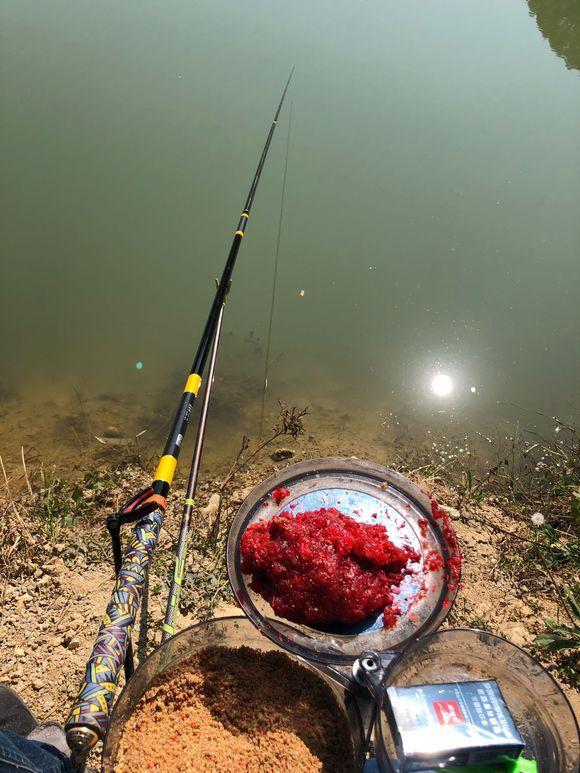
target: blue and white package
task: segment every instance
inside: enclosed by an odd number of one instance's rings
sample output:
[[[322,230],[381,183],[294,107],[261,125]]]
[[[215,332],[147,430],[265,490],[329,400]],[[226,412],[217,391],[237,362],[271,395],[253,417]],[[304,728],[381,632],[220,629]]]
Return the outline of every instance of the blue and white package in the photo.
[[[387,688],[387,692],[391,725],[396,741],[401,773],[429,770],[446,765],[463,765],[495,763],[502,755],[516,759],[525,746],[496,681],[490,680]]]

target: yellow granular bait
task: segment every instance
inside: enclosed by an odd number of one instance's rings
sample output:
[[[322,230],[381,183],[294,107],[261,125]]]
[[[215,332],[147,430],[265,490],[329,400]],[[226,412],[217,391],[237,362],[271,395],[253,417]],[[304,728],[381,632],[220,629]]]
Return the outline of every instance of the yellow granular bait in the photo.
[[[234,773],[256,773],[282,771],[301,773],[316,771],[350,772],[354,769],[349,727],[329,687],[310,671],[278,651],[262,652],[248,648],[210,647],[197,653],[185,663],[166,673],[143,695],[124,729],[114,769],[115,773],[135,773],[143,771],[221,771]]]

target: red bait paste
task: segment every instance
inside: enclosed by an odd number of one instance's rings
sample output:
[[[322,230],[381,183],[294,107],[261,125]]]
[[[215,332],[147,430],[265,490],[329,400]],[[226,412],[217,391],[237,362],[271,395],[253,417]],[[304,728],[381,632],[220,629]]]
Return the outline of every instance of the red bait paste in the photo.
[[[290,491],[283,487],[279,487],[273,491],[271,495],[274,500],[277,504],[281,504],[282,500],[286,498],[290,495]]]
[[[448,587],[450,591],[455,591],[459,585],[461,573],[462,552],[456,536],[451,525],[450,519],[447,513],[439,505],[435,499],[431,498],[431,508],[433,517],[438,521],[441,529],[446,540],[450,554],[445,563],[445,571]],[[444,605],[449,606],[449,602],[446,598]]]
[[[384,525],[360,523],[332,508],[322,508],[315,511],[295,514],[285,511],[269,520],[253,523],[243,534],[240,545],[243,573],[253,575],[250,587],[267,601],[277,615],[300,624],[350,624],[363,620],[372,613],[385,609],[384,622],[390,628],[396,621],[395,616],[398,610],[394,604],[394,591],[410,571],[408,564],[419,560],[419,555],[409,547],[399,548],[390,541]]]

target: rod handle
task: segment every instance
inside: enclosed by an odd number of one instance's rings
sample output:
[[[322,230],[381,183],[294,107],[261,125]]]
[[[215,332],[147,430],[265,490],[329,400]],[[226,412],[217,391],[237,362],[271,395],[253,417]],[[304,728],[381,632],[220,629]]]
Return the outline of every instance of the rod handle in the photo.
[[[157,543],[163,519],[163,513],[160,509],[147,514],[135,524],[131,541],[124,555],[123,562],[89,659],[79,693],[66,721],[67,742],[77,756],[82,756],[99,740],[103,738],[107,730],[111,706],[114,698],[119,675],[122,668],[139,607],[150,561]]]

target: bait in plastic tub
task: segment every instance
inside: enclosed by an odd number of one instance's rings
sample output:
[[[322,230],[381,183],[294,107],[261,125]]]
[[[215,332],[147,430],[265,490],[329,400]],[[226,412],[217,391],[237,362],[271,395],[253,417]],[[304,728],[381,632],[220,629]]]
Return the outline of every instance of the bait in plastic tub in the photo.
[[[240,508],[231,525],[227,548],[227,564],[229,579],[238,602],[251,621],[268,637],[285,649],[310,660],[335,668],[349,669],[366,649],[390,655],[419,637],[437,629],[449,612],[458,589],[460,566],[460,554],[456,539],[445,515],[420,488],[396,472],[371,463],[352,459],[326,458],[311,460],[292,465],[263,482],[252,491]],[[277,517],[290,517],[321,512],[337,512],[364,526],[384,526],[389,539],[395,546],[411,551],[416,558],[404,578],[395,589],[397,613],[387,626],[385,610],[381,609],[355,624],[315,625],[300,624],[276,614],[265,599],[257,591],[252,576],[242,570],[241,544],[248,529]]]
[[[152,769],[148,761],[141,732],[132,719],[138,709],[139,700],[147,693],[163,682],[164,675],[169,676],[193,657],[209,652],[220,652],[219,648],[228,648],[227,652],[240,649],[248,658],[248,648],[256,653],[257,658],[262,653],[275,653],[308,671],[319,684],[321,693],[334,703],[339,717],[348,737],[344,739],[344,748],[350,751],[342,762],[345,771],[359,770],[364,752],[364,733],[358,706],[349,692],[314,666],[292,655],[285,653],[264,637],[243,616],[218,619],[196,625],[178,634],[156,649],[139,667],[122,692],[114,708],[104,746],[102,765],[103,773],[112,773],[122,767],[128,769],[123,760],[123,735],[126,729],[132,732],[131,742],[137,746],[138,767],[128,766],[130,770]],[[176,736],[171,738],[152,737],[155,744],[179,743],[179,723]],[[243,683],[244,689],[254,693],[258,687],[254,676],[254,682]],[[220,769],[219,751],[210,764],[210,769]],[[176,754],[175,764],[163,769],[178,770],[181,761]],[[301,705],[287,708],[296,715],[302,711]],[[220,679],[220,672],[212,674],[213,684]],[[268,716],[267,698],[261,710]],[[324,732],[324,722],[327,717],[321,717],[320,732]],[[222,709],[227,714],[227,691]],[[183,713],[183,722],[190,718],[186,709]],[[225,726],[229,717],[224,716]],[[191,765],[186,769],[195,769]]]
[[[415,642],[391,662],[384,681],[385,688],[487,680],[495,680],[525,744],[522,757],[537,762],[538,773],[577,773],[579,766],[579,745],[578,726],[573,712],[564,694],[548,672],[533,658],[518,647],[499,637],[486,632],[469,629],[450,629],[429,635]],[[390,715],[386,692],[376,726],[377,756],[382,770],[399,772],[405,769]],[[439,757],[433,769],[441,770],[441,761]],[[448,759],[447,764],[452,770],[453,760]]]

